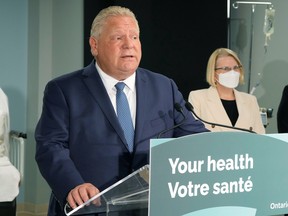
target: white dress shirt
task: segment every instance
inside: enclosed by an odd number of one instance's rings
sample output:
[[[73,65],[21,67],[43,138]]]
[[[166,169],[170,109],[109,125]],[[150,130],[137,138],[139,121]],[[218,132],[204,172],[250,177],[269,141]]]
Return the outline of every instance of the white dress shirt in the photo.
[[[133,123],[135,129],[136,113],[136,88],[135,86],[136,72],[129,77],[121,82],[124,82],[126,85],[123,90],[126,95],[129,104],[131,116]],[[115,86],[120,81],[108,75],[98,66],[97,61],[96,63],[96,68],[99,73],[100,76],[108,94],[115,111],[116,115],[117,114],[116,107],[116,96],[117,90]]]

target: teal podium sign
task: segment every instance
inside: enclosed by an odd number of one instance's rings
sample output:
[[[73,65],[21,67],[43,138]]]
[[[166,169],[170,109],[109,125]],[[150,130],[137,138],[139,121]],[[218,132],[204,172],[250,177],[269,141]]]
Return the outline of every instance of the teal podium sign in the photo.
[[[280,139],[271,136],[240,132],[215,132],[211,133],[204,133],[187,136],[175,139],[155,139],[151,140],[150,159],[150,175],[149,216],[156,216],[163,215],[168,216],[205,216],[209,215],[218,216],[264,216],[288,213],[288,141],[288,134]]]

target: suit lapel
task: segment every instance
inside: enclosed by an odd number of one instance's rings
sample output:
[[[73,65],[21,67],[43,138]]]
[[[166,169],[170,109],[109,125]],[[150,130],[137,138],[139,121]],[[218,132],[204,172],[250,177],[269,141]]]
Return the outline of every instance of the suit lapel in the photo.
[[[216,88],[210,87],[208,91],[208,97],[209,101],[208,102],[208,106],[210,110],[211,115],[212,115],[215,122],[216,123],[218,123],[232,126],[231,122],[223,106],[220,98]]]
[[[89,91],[89,92],[93,97],[110,123],[115,130],[116,131],[123,142],[126,146],[126,142],[123,131],[117,117],[113,107],[103,83],[96,69],[95,65],[95,61],[93,61],[90,65],[85,68],[83,74],[83,81],[87,87]]]
[[[149,96],[151,97],[151,95],[147,96],[147,91],[142,91],[150,87],[146,87],[149,85],[146,78],[145,74],[140,71],[139,72],[139,68],[136,73],[136,101],[137,106],[136,109],[136,115],[135,134],[135,143],[138,143],[138,137],[141,137],[141,134],[144,129],[147,117],[146,119],[146,117],[149,112],[149,108],[147,105],[146,101]]]
[[[234,92],[236,100],[237,107],[239,115],[239,116],[235,125],[236,126],[241,125],[242,123],[246,124],[247,120],[248,122],[249,116],[246,109],[244,108],[248,106],[246,104],[247,99],[243,98],[243,96],[236,90],[234,90]]]
[[[95,61],[94,61],[87,67],[86,67],[83,73],[83,81],[89,90],[95,100],[110,123],[114,128],[125,145],[126,145],[126,141],[121,127],[110,100],[106,90],[102,81],[95,67]],[[146,102],[148,96],[146,91],[142,91],[148,88],[149,83],[147,81],[146,75],[137,69],[136,74],[136,105],[137,103],[136,112],[135,135],[135,141],[136,145],[139,142],[139,138],[144,128],[146,123],[147,115],[149,112],[149,108]]]

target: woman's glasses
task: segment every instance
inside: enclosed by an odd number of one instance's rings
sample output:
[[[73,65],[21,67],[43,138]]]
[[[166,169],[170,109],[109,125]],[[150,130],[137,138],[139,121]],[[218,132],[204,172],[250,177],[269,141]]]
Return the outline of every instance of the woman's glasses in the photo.
[[[222,70],[226,72],[228,72],[232,70],[236,71],[240,71],[240,68],[242,68],[242,65],[237,65],[233,67],[226,67],[228,66],[223,67],[215,68],[215,72],[217,70]]]

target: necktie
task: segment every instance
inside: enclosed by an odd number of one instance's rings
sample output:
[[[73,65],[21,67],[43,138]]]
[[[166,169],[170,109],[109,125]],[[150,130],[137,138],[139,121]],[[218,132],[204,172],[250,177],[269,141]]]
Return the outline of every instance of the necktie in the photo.
[[[116,99],[116,103],[117,115],[120,123],[124,132],[125,137],[127,142],[129,151],[131,152],[133,151],[134,135],[134,129],[130,112],[130,110],[127,98],[123,90],[125,86],[125,83],[123,82],[118,82],[115,86],[117,90]]]

